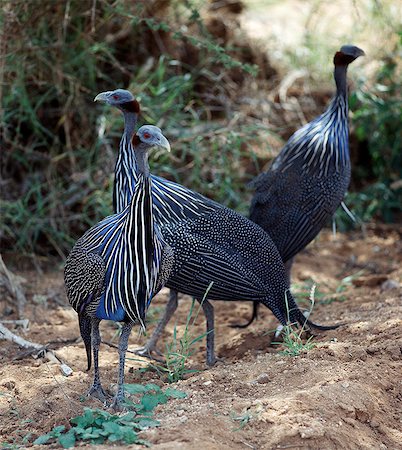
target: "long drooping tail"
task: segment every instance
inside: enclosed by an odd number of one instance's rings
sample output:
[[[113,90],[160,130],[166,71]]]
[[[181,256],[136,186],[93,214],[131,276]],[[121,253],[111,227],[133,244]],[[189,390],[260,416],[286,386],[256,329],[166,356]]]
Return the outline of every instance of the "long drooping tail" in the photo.
[[[272,309],[273,312],[283,326],[289,323],[297,323],[304,327],[306,326],[320,330],[331,330],[336,329],[343,324],[330,325],[326,326],[315,323],[306,318],[296,303],[290,291],[287,291],[285,295],[285,300],[280,307]]]
[[[82,338],[85,346],[87,357],[87,363],[88,365],[87,370],[89,371],[91,367],[92,361],[92,355],[91,332],[91,319],[84,314],[79,314],[78,317],[80,332]]]

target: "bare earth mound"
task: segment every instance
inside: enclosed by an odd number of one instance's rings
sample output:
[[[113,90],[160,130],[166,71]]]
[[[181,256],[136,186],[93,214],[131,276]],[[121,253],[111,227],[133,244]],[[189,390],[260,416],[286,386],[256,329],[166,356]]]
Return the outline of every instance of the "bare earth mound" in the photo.
[[[204,369],[205,347],[197,348],[188,366],[200,370],[175,386],[188,394],[187,399],[177,399],[157,408],[156,415],[162,427],[141,433],[157,449],[274,449],[278,448],[313,449],[402,449],[402,365],[401,360],[402,338],[402,255],[401,230],[394,227],[369,227],[365,239],[359,231],[338,236],[334,239],[326,232],[296,260],[293,283],[303,285],[307,296],[309,279],[313,278],[318,285],[312,319],[323,324],[344,323],[338,330],[322,333],[315,338],[316,347],[296,357],[281,355],[282,347],[271,343],[276,322],[268,310],[262,311],[260,319],[246,330],[228,328],[229,323],[246,321],[251,311],[248,304],[215,302],[217,351],[222,360],[213,369]],[[18,273],[25,278],[29,303],[26,314],[30,321],[29,331],[13,330],[29,340],[48,345],[75,370],[69,378],[60,374],[60,366],[29,357],[17,359],[23,352],[16,345],[0,340],[0,439],[2,443],[11,442],[19,443],[31,431],[33,438],[47,432],[55,425],[68,425],[68,419],[81,413],[84,406],[102,407],[96,399],[81,400],[91,381],[91,375],[85,371],[86,361],[83,344],[80,340],[75,313],[66,305],[61,270],[40,275],[35,272]],[[105,388],[113,390],[117,369],[117,350],[103,344],[101,351],[101,372]],[[130,355],[136,359],[128,360],[127,383],[152,382],[163,384],[156,373],[149,371],[142,373],[135,369],[147,366],[138,356]],[[183,329],[190,302],[182,299],[176,319],[178,333]],[[104,323],[103,340],[111,341],[116,331],[114,324]],[[195,337],[204,332],[204,323],[201,314],[191,332]],[[145,339],[132,333],[130,349],[138,347]],[[166,291],[154,301],[153,306],[162,306],[166,299]],[[172,341],[173,322],[166,332],[164,342]],[[8,310],[5,302],[0,304],[2,312]],[[351,279],[342,281],[345,277],[355,274]],[[16,318],[12,314],[5,319]]]

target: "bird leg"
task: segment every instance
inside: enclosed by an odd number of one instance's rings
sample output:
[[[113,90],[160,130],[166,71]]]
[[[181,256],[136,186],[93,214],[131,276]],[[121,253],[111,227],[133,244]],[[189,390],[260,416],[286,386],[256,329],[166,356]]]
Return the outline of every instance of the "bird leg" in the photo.
[[[215,357],[214,344],[214,309],[211,303],[205,299],[203,301],[196,299],[201,305],[203,309],[206,320],[206,327],[207,331],[206,338],[206,354],[207,354],[206,358],[208,366],[213,366],[217,362],[217,358]]]
[[[258,311],[259,303],[255,301],[254,303],[253,301],[253,309],[251,318],[245,323],[243,324],[233,323],[235,324],[230,324],[230,327],[233,328],[246,328],[254,322],[254,320],[258,318]]]
[[[100,400],[105,403],[107,398],[107,394],[103,390],[100,379],[99,366],[99,350],[101,339],[99,328],[100,320],[97,318],[91,318],[91,341],[93,350],[94,370],[94,380],[92,385],[88,392],[88,396],[92,396]]]
[[[128,340],[133,326],[133,322],[126,322],[123,326],[119,341],[118,351],[119,355],[119,365],[118,386],[116,394],[111,405],[112,409],[119,410],[123,409],[122,404],[124,401],[125,396],[124,393],[124,373],[126,352],[128,347]]]
[[[171,289],[170,292],[170,297],[162,318],[159,322],[155,330],[150,338],[146,343],[145,346],[136,350],[136,353],[141,356],[161,361],[158,359],[151,355],[154,352],[161,356],[163,354],[155,347],[164,330],[167,324],[173,315],[177,308],[178,304],[178,292]]]

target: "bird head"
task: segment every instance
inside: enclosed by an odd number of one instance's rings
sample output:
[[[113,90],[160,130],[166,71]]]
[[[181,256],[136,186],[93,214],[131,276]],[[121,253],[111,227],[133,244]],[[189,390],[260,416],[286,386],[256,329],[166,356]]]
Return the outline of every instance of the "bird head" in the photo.
[[[341,49],[335,54],[334,58],[334,62],[335,66],[346,66],[351,63],[360,56],[366,55],[362,49],[352,45],[345,45],[341,47]]]
[[[98,101],[106,103],[112,106],[116,106],[123,111],[138,113],[140,112],[140,107],[138,101],[134,97],[132,93],[126,90],[120,89],[112,91],[108,91],[99,93],[94,99],[94,101]]]
[[[133,136],[133,143],[135,147],[141,143],[145,144],[150,147],[159,147],[169,152],[170,152],[170,146],[169,142],[166,137],[162,134],[161,129],[155,126],[151,125],[144,125],[138,129],[137,133]]]

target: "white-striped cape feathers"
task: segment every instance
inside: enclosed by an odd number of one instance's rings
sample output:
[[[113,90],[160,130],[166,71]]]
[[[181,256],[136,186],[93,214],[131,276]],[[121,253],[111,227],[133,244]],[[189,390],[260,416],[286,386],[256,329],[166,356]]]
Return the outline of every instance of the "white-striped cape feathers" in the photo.
[[[302,160],[302,169],[317,176],[326,177],[333,168],[338,172],[347,164],[349,164],[349,156],[348,141],[349,137],[348,122],[348,111],[347,98],[341,95],[337,95],[333,99],[327,110],[321,115],[295,132],[290,138],[280,153],[271,165],[271,171],[277,171],[284,172],[293,167],[297,160]]]
[[[151,180],[139,174],[131,201],[122,212],[107,217],[89,230],[80,238],[76,245],[85,253],[98,255],[103,259],[105,266],[105,275],[100,302],[104,304],[106,315],[113,315],[120,304],[130,319],[134,321],[139,320],[142,326],[145,313],[158,285],[158,277],[160,272],[162,255],[165,244],[159,231],[153,220],[153,210],[151,190]]]

